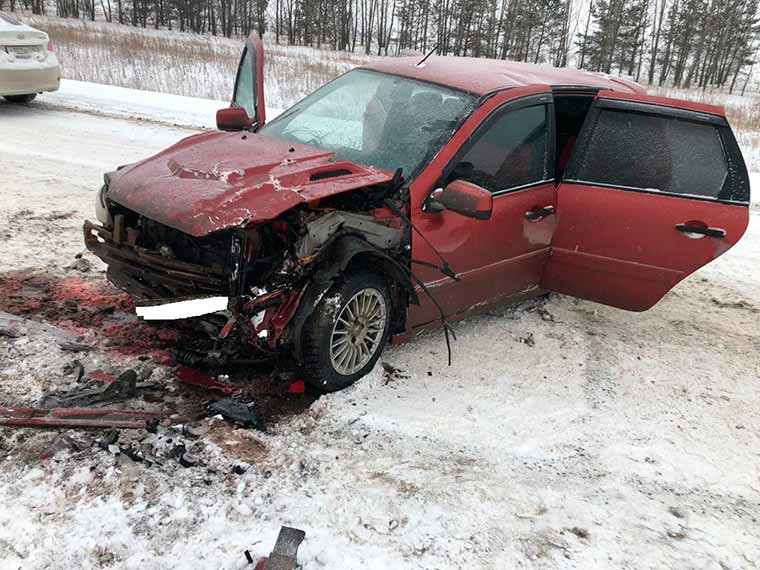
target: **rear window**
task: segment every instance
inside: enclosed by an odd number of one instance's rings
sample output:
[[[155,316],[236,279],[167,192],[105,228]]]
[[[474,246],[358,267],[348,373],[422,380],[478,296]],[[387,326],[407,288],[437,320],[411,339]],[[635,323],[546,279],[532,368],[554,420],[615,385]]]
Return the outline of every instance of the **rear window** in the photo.
[[[726,184],[729,171],[720,135],[715,125],[690,121],[682,118],[602,108],[597,116],[589,144],[585,145],[572,168],[571,177],[580,181],[688,196],[719,199]]]

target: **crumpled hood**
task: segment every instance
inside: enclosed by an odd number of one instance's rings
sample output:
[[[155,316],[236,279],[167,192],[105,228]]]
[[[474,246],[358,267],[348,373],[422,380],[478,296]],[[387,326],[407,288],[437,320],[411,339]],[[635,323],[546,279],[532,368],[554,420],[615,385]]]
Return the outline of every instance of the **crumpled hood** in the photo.
[[[387,182],[393,178],[391,173],[345,161],[335,162],[333,152],[251,133],[226,133],[215,131],[189,137],[153,156],[111,174],[106,198],[149,218],[194,236],[200,236],[230,227],[269,220],[299,204],[366,186]]]

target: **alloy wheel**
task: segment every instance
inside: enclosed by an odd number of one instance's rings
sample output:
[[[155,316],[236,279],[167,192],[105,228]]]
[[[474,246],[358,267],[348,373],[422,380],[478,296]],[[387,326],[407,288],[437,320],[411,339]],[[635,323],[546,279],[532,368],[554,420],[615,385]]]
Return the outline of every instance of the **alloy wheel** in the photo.
[[[334,325],[330,341],[330,352],[331,362],[336,372],[342,375],[349,376],[361,370],[370,360],[376,352],[382,341],[386,324],[386,302],[381,292],[373,288],[365,288],[356,293],[343,307]]]

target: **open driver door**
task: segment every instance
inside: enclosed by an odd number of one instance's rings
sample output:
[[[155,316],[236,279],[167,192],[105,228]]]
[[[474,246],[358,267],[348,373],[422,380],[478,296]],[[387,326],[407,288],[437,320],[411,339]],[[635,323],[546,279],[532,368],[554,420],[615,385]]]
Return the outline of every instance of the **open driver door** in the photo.
[[[684,278],[730,249],[744,234],[749,220],[749,181],[743,158],[721,108],[707,105],[603,90],[595,98],[574,148],[568,167],[557,189],[557,228],[553,237],[551,253],[540,282],[545,289],[632,311],[642,311],[651,307]]]
[[[264,52],[262,40],[254,31],[246,41],[245,46],[238,67],[231,107],[217,112],[217,125],[220,130],[238,130],[245,129],[254,131],[265,125],[266,120],[264,90]]]

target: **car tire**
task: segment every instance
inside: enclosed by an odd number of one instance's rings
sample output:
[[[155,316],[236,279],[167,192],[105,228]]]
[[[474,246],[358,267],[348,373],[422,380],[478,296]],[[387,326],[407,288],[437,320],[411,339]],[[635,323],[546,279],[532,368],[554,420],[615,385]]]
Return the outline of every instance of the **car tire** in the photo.
[[[372,370],[387,342],[390,331],[393,306],[387,282],[383,276],[367,270],[359,270],[342,276],[321,299],[304,327],[303,340],[303,358],[305,379],[313,387],[323,392],[331,392],[344,389]]]
[[[5,100],[11,103],[20,104],[27,104],[31,102],[36,98],[37,94],[12,95],[4,96]]]

